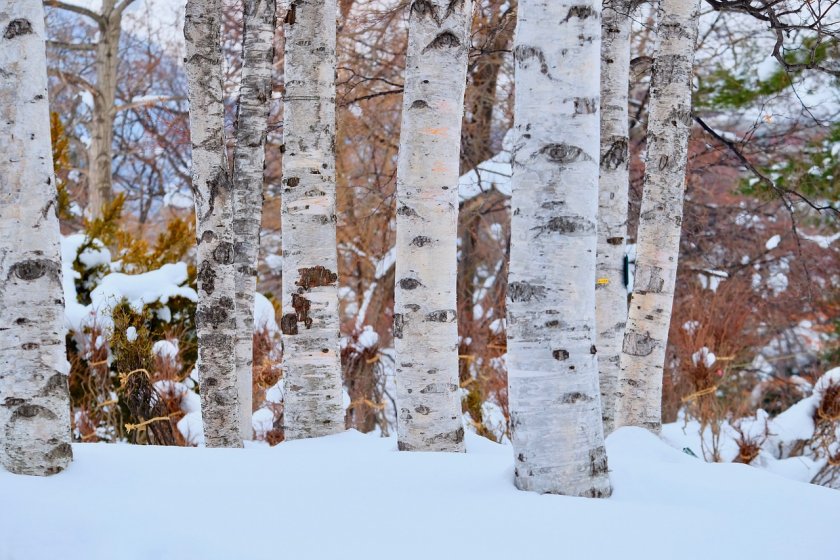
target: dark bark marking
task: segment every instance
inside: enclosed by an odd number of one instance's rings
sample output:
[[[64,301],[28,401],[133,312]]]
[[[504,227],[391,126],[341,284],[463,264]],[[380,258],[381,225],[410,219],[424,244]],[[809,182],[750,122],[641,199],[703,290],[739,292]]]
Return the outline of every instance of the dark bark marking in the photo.
[[[589,97],[573,97],[575,115],[579,115],[592,114],[596,112],[599,106],[599,101],[597,98]]]
[[[430,107],[428,103],[424,100],[419,100],[419,99],[414,101],[410,107],[410,109],[423,109],[428,108]]]
[[[430,383],[419,392],[422,394],[441,394],[455,391],[458,389],[457,385],[450,383]]]
[[[525,62],[535,57],[540,63],[540,72],[545,75],[550,76],[547,63],[543,52],[540,48],[524,45],[518,45],[514,51],[514,58],[524,66]]]
[[[56,280],[60,280],[60,270],[57,263],[48,259],[29,259],[14,264],[9,271],[9,277],[13,274],[21,280],[28,281],[33,281],[47,274],[52,278]]]
[[[664,284],[665,280],[662,275],[662,268],[651,265],[637,265],[636,274],[636,289],[640,294],[653,293],[661,293],[664,288]]]
[[[281,332],[285,335],[298,335],[297,318],[295,313],[290,313],[282,316],[280,324]]]
[[[216,262],[223,265],[233,264],[235,255],[235,252],[233,244],[229,242],[224,241],[219,243],[213,252],[213,257]]]
[[[606,242],[611,245],[619,245],[623,242],[624,238],[622,237],[609,237],[611,238],[607,238]]]
[[[552,218],[544,225],[531,229],[537,231],[536,238],[546,232],[551,233],[569,234],[576,233],[589,233],[595,231],[595,224],[586,219],[575,217],[570,217],[558,216]]]
[[[286,184],[290,187],[295,187],[299,185],[300,181],[299,177],[290,177],[286,180]]]
[[[294,25],[296,21],[296,3],[292,3],[290,7],[285,16],[284,23],[290,25]]]
[[[420,305],[416,304],[406,304],[403,306],[411,311],[415,312],[419,311],[420,307]]]
[[[568,351],[564,349],[558,349],[552,351],[552,355],[555,360],[562,361],[568,359],[570,355]]]
[[[589,402],[593,400],[592,397],[580,392],[569,392],[571,393],[566,393],[561,396],[560,401],[561,404],[573,404],[579,402]]]
[[[22,343],[21,348],[24,350],[34,350],[40,348],[40,344],[38,343],[32,342],[28,342],[23,344]]]
[[[575,146],[563,143],[554,143],[543,146],[538,153],[544,155],[550,161],[562,165],[566,165],[581,161],[589,161],[590,159],[580,147]]]
[[[456,316],[456,310],[437,310],[427,314],[425,320],[431,322],[451,322],[455,320]]]
[[[419,287],[423,284],[417,280],[413,278],[404,278],[399,281],[400,288],[407,290],[413,290]]]
[[[39,416],[48,419],[55,419],[56,417],[52,411],[42,406],[33,404],[23,404],[15,409],[11,416],[12,421],[22,418],[33,418]]]
[[[457,38],[455,34],[450,31],[444,31],[436,36],[423,50],[424,55],[429,50],[452,48],[454,48],[461,46],[461,41]]]
[[[565,19],[560,23],[564,23],[575,17],[581,19],[581,20],[597,16],[596,12],[593,10],[591,6],[585,5],[574,5],[570,7],[570,8]]]
[[[648,332],[641,334],[631,331],[625,333],[623,344],[623,351],[630,355],[642,357],[650,355],[657,344],[655,340],[651,338]]]
[[[614,139],[605,153],[601,157],[600,166],[607,170],[614,170],[626,164],[628,160],[628,138],[620,137]]]
[[[608,473],[608,467],[606,450],[604,446],[600,446],[590,451],[590,473],[593,477]]]
[[[200,289],[209,295],[212,295],[215,289],[216,272],[212,264],[209,260],[206,260],[201,263],[197,277]]]
[[[393,332],[393,336],[400,339],[403,337],[404,315],[400,313],[394,313]]]
[[[311,328],[313,320],[309,315],[309,313],[311,306],[311,302],[306,298],[298,294],[292,294],[292,307],[294,308],[296,315],[297,322],[302,322],[307,329]]]
[[[508,291],[509,296],[512,302],[527,302],[533,299],[539,300],[546,295],[547,290],[544,286],[531,284],[526,282],[514,282],[509,284]]]
[[[295,284],[307,292],[314,287],[320,287],[332,285],[337,281],[337,274],[322,266],[318,265],[310,268],[302,268],[298,269],[299,277]]]
[[[20,36],[33,33],[33,29],[29,20],[21,18],[10,21],[4,34],[4,39],[11,39]]]
[[[422,247],[432,242],[432,239],[426,236],[417,236],[412,240],[410,244],[418,247]]]
[[[424,405],[420,405],[415,408],[415,412],[420,413],[418,414],[426,415],[430,413],[431,409],[428,407]]]
[[[397,214],[408,217],[419,217],[419,214],[412,208],[408,206],[404,205],[397,210]]]

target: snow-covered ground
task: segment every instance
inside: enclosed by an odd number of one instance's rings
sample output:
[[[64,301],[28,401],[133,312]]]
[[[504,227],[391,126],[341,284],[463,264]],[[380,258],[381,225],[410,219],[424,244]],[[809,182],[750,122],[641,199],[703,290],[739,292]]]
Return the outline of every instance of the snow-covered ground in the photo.
[[[511,449],[470,435],[467,455],[396,452],[395,440],[351,432],[327,438],[236,450],[223,449],[144,447],[121,444],[75,444],[75,461],[67,471],[51,478],[18,477],[0,471],[0,559],[143,559],[377,559],[623,559],[632,560],[836,558],[840,545],[840,492],[789,480],[749,466],[733,464],[709,464],[674,449],[642,429],[625,428],[610,436],[607,442],[614,494],[606,500],[535,495],[513,489]]]

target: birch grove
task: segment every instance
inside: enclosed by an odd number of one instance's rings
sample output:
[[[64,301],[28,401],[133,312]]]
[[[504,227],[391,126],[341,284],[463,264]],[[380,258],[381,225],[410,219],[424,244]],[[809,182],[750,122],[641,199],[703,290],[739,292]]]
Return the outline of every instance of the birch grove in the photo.
[[[251,439],[253,434],[252,421],[252,390],[254,295],[256,288],[257,263],[262,206],[263,172],[265,164],[265,146],[272,86],[271,77],[275,23],[275,0],[245,0],[243,7],[244,21],[243,60],[233,167],[235,256],[236,318],[236,372],[240,412],[240,434],[243,439]]]
[[[520,0],[514,52],[517,91],[515,109],[510,263],[507,295],[508,329],[507,359],[512,439],[515,459],[515,484],[519,489],[576,496],[605,497],[611,493],[603,434],[596,353],[595,298],[598,191],[599,126],[600,6],[594,1],[582,3],[565,0]]]
[[[458,198],[459,153],[472,5],[470,1],[416,0],[410,4],[408,41],[399,154],[397,169],[396,270],[394,321],[398,447],[403,451],[464,451],[464,430],[459,392],[456,308],[456,254]]]
[[[190,130],[192,146],[192,180],[196,214],[198,303],[195,318],[198,341],[198,360],[196,366],[198,372],[206,445],[213,447],[241,447],[239,402],[237,392],[235,349],[235,301],[233,217],[233,193],[224,144],[224,116],[220,33],[221,15],[221,0],[188,0],[184,26],[186,45],[186,71],[188,79],[190,106]]]
[[[606,434],[612,431],[614,422],[615,396],[620,368],[621,343],[627,318],[627,294],[624,275],[629,183],[628,92],[630,57],[630,36],[632,0],[608,0],[603,3],[602,21],[601,74],[601,123],[596,298],[597,349],[604,430]]]
[[[0,13],[0,134],[4,146],[0,160],[0,335],[0,464],[12,473],[34,475],[56,474],[66,468],[72,460],[70,441],[70,407],[67,376],[70,368],[65,353],[64,315],[55,180],[52,162],[43,5],[40,0],[8,0]]]
[[[636,269],[627,325],[623,343],[615,423],[617,427],[628,425],[642,426],[654,431],[660,430],[663,372],[676,278],[682,222],[684,189],[688,151],[688,138],[692,121],[691,110],[692,69],[698,28],[699,0],[663,0],[659,7],[658,15],[656,52],[651,78],[644,191],[641,204],[637,242]]]
[[[339,341],[335,191],[335,132],[336,0],[295,0],[285,16],[285,64],[283,189],[282,193],[283,255],[282,303],[284,312],[281,323],[284,347],[283,365],[285,389],[284,418],[286,439],[296,439],[330,434],[344,430],[344,418]]]

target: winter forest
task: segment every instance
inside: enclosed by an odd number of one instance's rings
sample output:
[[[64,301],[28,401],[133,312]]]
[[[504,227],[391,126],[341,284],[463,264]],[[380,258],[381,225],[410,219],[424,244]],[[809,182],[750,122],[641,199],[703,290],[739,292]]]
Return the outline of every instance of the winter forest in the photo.
[[[833,0],[0,0],[0,560],[78,559],[397,558],[781,559],[837,556],[840,520],[840,6]]]

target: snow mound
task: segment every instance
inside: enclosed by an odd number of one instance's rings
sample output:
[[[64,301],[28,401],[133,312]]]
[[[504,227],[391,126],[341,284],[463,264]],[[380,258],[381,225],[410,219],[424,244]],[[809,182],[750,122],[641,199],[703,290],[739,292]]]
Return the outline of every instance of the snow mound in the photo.
[[[467,434],[467,454],[396,452],[396,440],[349,432],[332,437],[283,443],[273,448],[252,444],[244,450],[149,447],[115,444],[74,444],[75,461],[66,472],[47,479],[0,475],[0,558],[109,560],[228,559],[324,558],[409,559],[619,558],[654,560],[727,558],[833,558],[840,543],[836,529],[840,492],[794,482],[748,466],[709,464],[673,449],[643,429],[622,428],[606,440],[615,494],[607,500],[538,495],[513,488],[512,448]],[[169,491],[177,495],[178,518],[189,520],[188,532],[181,523],[165,520],[161,508]],[[165,476],[181,472],[166,486]]]

